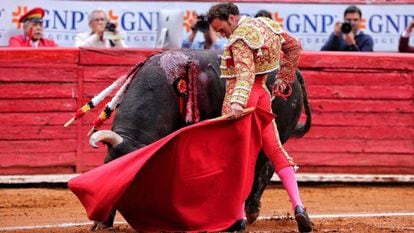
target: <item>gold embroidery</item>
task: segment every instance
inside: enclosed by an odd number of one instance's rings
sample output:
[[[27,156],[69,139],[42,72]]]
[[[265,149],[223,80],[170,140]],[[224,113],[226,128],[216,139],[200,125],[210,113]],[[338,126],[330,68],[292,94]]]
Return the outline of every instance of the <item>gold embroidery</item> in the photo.
[[[230,113],[230,107],[231,103],[238,103],[245,107],[249,98],[251,89],[256,76],[266,74],[274,70],[279,68],[281,51],[285,51],[283,62],[277,77],[289,82],[293,80],[298,63],[298,59],[300,52],[300,47],[295,39],[285,33],[278,23],[266,18],[260,18],[258,19],[246,18],[239,26],[230,37],[223,53],[220,66],[222,78],[227,78],[226,85],[226,94],[224,99],[222,113],[226,114]]]
[[[257,26],[253,24],[248,22],[241,25],[233,32],[228,41],[228,45],[232,46],[231,45],[235,42],[240,39],[244,41],[250,48],[254,49],[258,49],[262,47],[264,43],[264,39],[261,33],[261,32],[260,28],[256,27]]]
[[[235,70],[233,59],[233,55],[231,51],[236,44],[237,41],[242,40],[248,47],[254,51],[254,74],[256,75],[268,73],[278,68],[279,68],[281,43],[284,41],[283,37],[279,34],[283,32],[281,27],[275,22],[269,19],[261,19],[259,20],[250,18],[243,21],[242,23],[234,32],[230,37],[223,53],[223,58],[221,62],[221,78],[231,78],[236,77],[241,74],[240,71]]]

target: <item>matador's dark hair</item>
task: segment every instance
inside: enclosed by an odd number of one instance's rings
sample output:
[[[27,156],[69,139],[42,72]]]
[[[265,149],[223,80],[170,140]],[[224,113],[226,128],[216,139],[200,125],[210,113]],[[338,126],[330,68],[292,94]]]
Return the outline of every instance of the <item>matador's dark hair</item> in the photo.
[[[211,24],[213,20],[217,18],[221,20],[227,21],[229,17],[230,14],[235,15],[239,15],[239,10],[237,6],[233,3],[229,2],[227,3],[219,3],[215,5],[210,8],[207,14],[209,24],[210,23]]]

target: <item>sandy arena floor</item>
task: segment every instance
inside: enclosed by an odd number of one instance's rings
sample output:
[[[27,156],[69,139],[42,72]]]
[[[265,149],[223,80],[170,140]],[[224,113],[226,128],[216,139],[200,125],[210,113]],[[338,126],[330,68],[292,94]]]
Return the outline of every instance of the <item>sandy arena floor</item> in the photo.
[[[376,232],[414,232],[414,185],[344,185],[301,185],[301,192],[302,197],[314,224],[314,232]],[[19,232],[37,232],[41,233],[48,232],[58,233],[77,232],[87,232],[92,223],[86,218],[85,212],[79,201],[67,188],[4,188],[0,189],[0,231],[12,233]],[[265,191],[262,207],[261,218],[258,222],[248,226],[248,232],[297,232],[296,224],[291,215],[290,204],[283,188],[279,185],[273,185]],[[125,232],[130,233],[135,232],[124,221],[120,215],[116,219],[117,223],[113,231],[97,231],[100,232]]]

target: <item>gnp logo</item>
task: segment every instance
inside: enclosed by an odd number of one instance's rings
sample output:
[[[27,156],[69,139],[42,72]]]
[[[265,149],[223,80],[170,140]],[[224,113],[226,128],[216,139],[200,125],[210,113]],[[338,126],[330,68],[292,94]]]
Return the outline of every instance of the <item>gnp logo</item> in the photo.
[[[12,23],[16,23],[17,27],[17,29],[20,29],[22,26],[20,22],[19,23],[19,18],[26,13],[27,13],[28,9],[28,7],[27,6],[21,7],[23,6],[18,6],[16,10],[12,12]]]
[[[373,33],[381,33],[394,34],[398,34],[404,30],[408,25],[410,21],[414,19],[414,15],[396,14],[392,15],[384,14],[386,15],[375,14],[370,16],[368,23],[368,29]]]
[[[291,14],[286,17],[286,21],[284,23],[285,27],[288,32],[295,33],[311,34],[313,33],[317,34],[322,33],[330,33],[333,28],[334,24],[338,21],[344,21],[336,15],[322,14]],[[398,34],[403,31],[408,24],[410,20],[414,18],[414,15],[394,14],[386,14],[384,15],[374,14],[361,19],[360,29],[367,31],[370,33],[381,34],[383,33],[388,34]]]
[[[118,20],[119,16],[115,15],[113,11],[114,10],[109,10],[107,13],[109,20],[109,21],[115,23],[118,27]]]
[[[332,26],[338,21],[343,21],[339,20],[337,15],[321,14],[314,14],[310,15],[306,14],[289,14],[286,18],[284,24],[287,31],[293,33],[329,33],[328,29],[332,31]],[[365,30],[366,26],[366,18],[361,18],[361,24],[360,28]]]
[[[86,13],[78,11],[63,10],[57,11],[59,10],[51,10],[45,9],[44,24],[44,29],[64,29],[77,30],[78,24],[82,22],[86,17]],[[18,19],[28,11],[28,6],[17,6],[16,10],[12,12],[12,23],[15,23],[19,30],[22,26]]]
[[[55,10],[45,9],[44,24],[44,29],[61,30],[68,30],[77,31],[80,24],[87,19],[88,12],[84,12],[73,10],[63,9]],[[14,23],[18,29],[22,28],[22,24],[19,22],[19,18],[23,15],[28,12],[29,8],[28,6],[17,6],[16,10],[12,12],[12,23]],[[108,17],[112,22],[117,23],[119,17],[114,14],[113,10],[109,10],[107,13]]]
[[[188,33],[191,31],[191,27],[197,20],[197,15],[196,11],[194,11],[186,10],[186,11],[185,15],[183,19],[184,21],[183,25],[187,34]]]

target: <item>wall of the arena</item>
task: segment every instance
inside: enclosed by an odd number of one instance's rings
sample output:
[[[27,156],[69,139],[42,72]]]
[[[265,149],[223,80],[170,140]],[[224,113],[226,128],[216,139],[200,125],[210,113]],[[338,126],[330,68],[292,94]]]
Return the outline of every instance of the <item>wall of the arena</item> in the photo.
[[[301,168],[301,172],[356,173],[397,174],[414,174],[414,56],[405,54],[386,53],[302,52],[300,66],[305,78],[313,114],[313,124],[311,130],[304,138],[290,140],[285,146]],[[121,75],[128,73],[134,65],[157,51],[132,49],[116,50],[60,49],[16,49],[2,48],[0,54],[0,175],[11,174],[55,174],[82,172],[102,164],[105,153],[105,146],[93,150],[88,144],[88,140],[86,135],[103,106],[99,105],[82,119],[64,129],[63,124],[70,119],[75,111],[101,90]],[[102,128],[110,129],[110,119]]]
[[[309,133],[304,138],[287,142],[287,149],[302,167],[303,172],[381,173],[406,174],[414,174],[414,58],[413,54],[379,53],[303,52],[300,63],[300,68],[303,72],[306,80],[313,113],[313,124]]]

